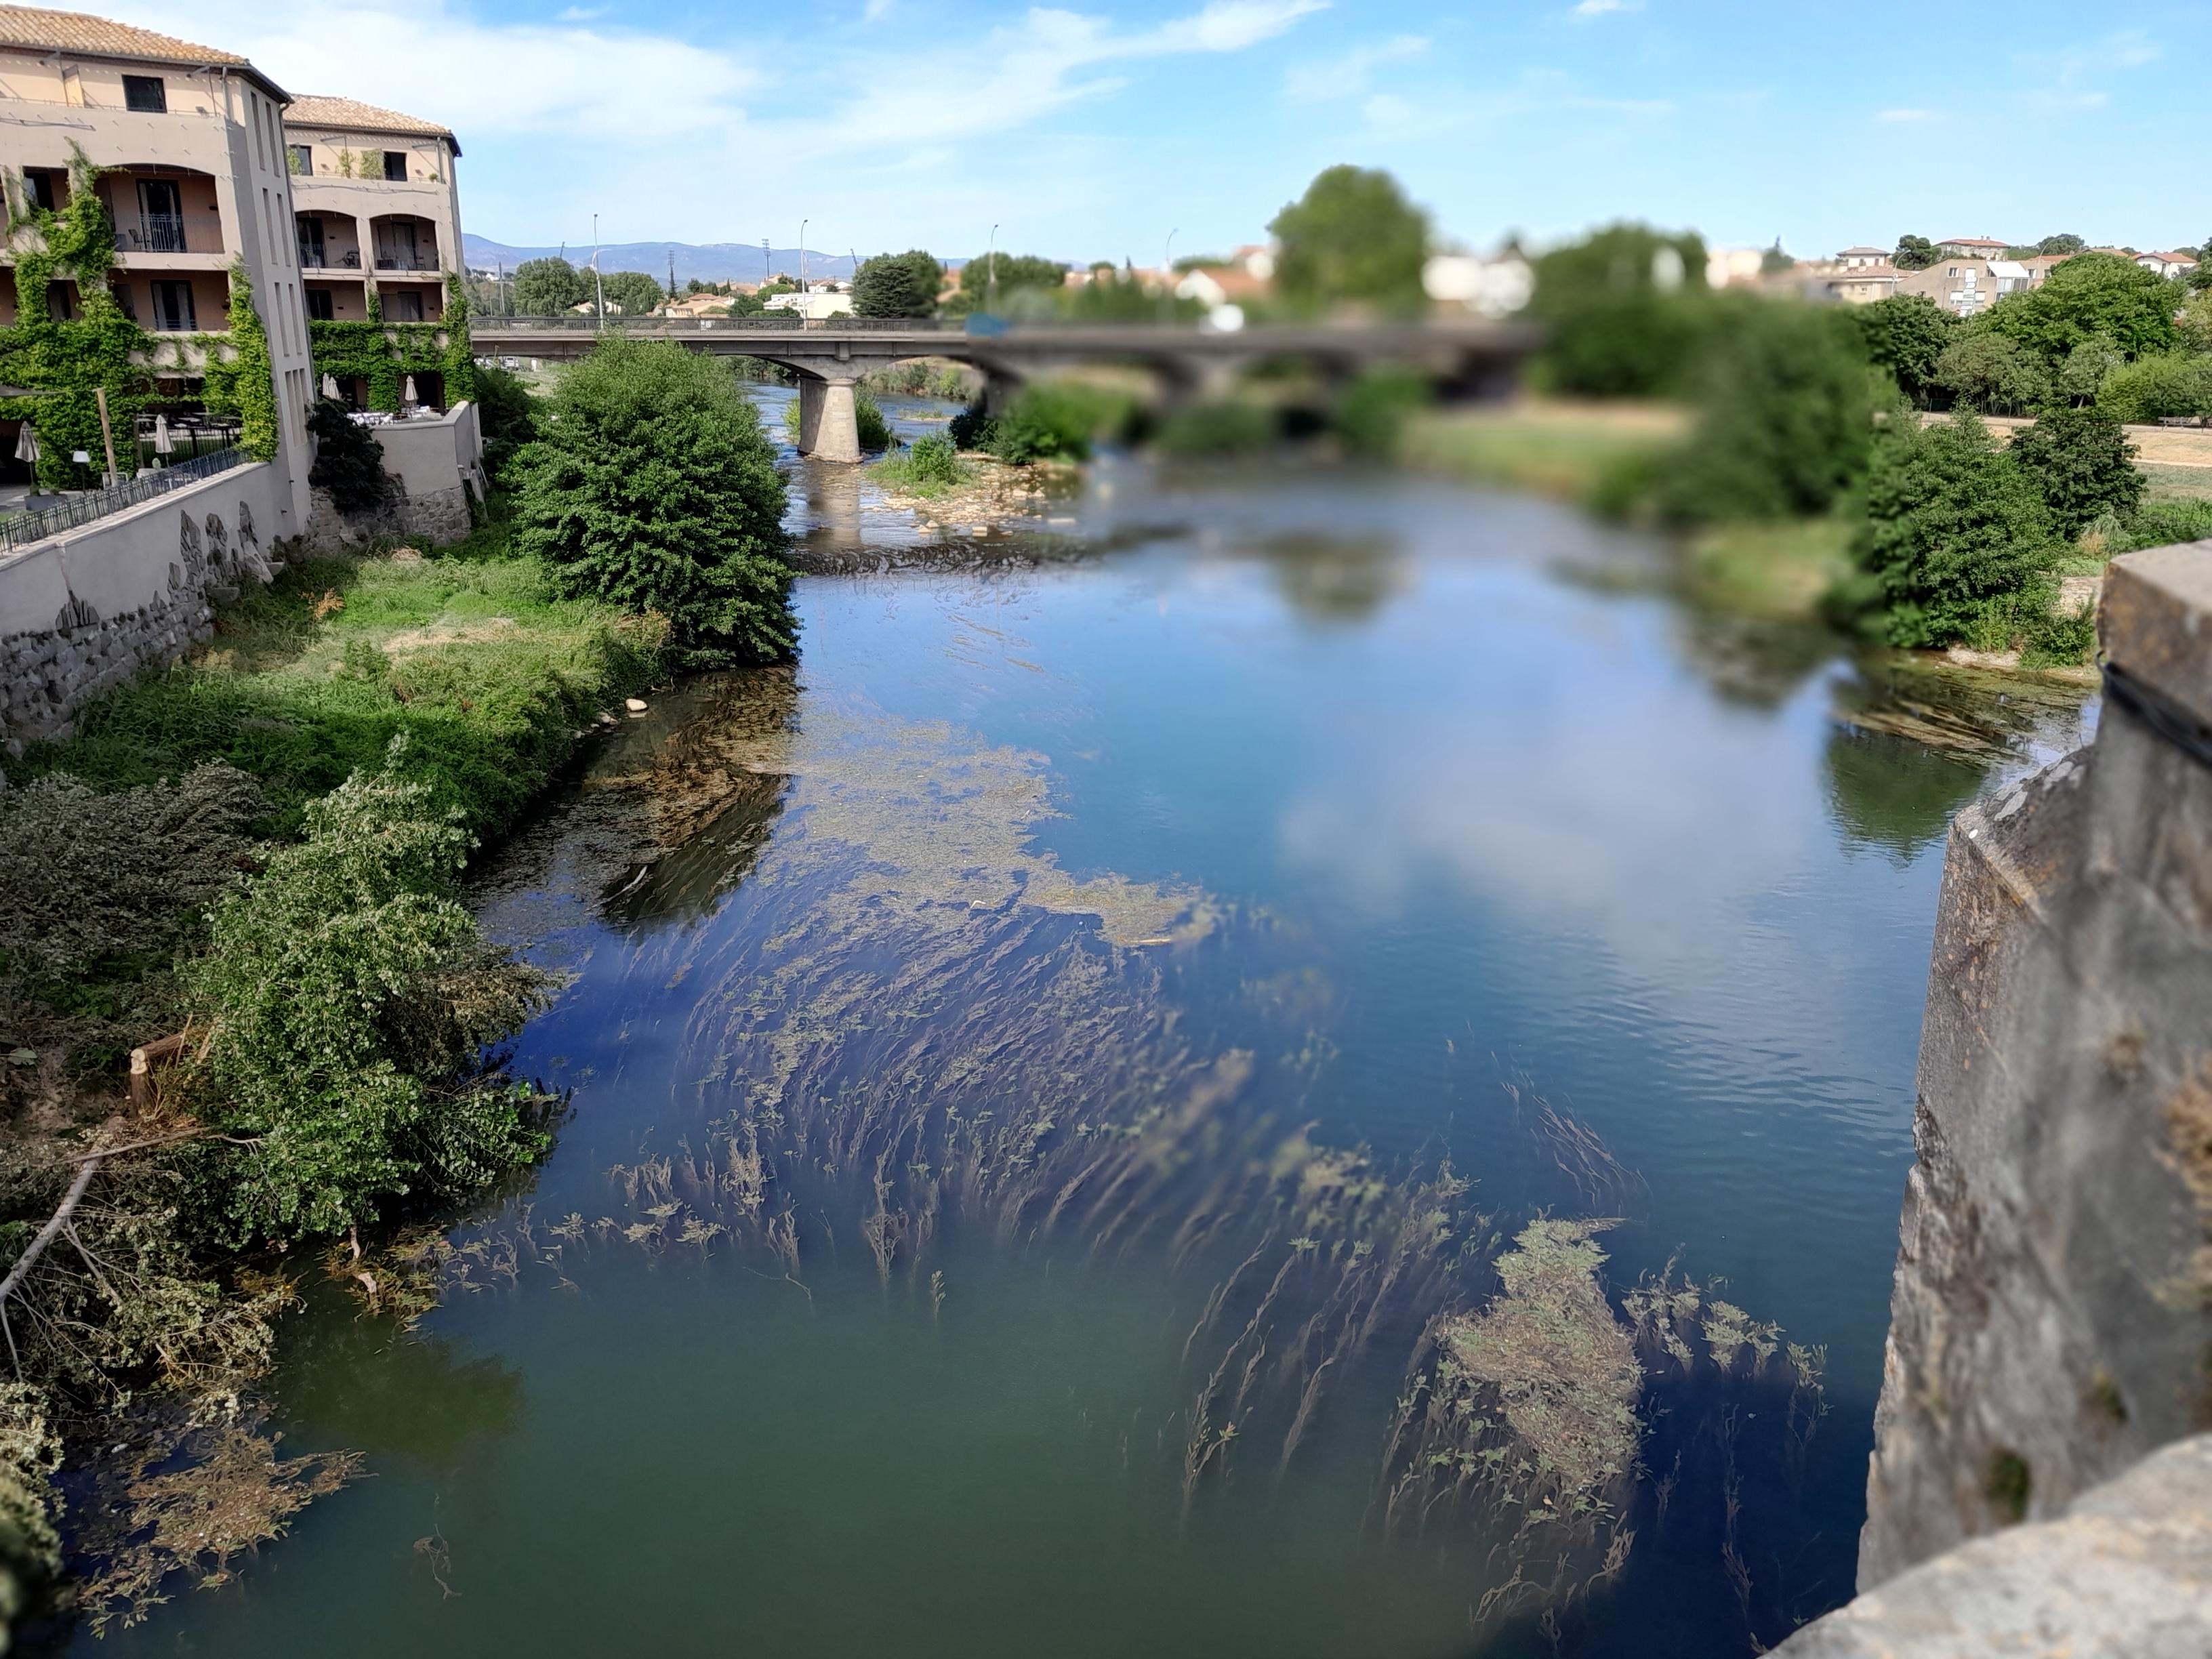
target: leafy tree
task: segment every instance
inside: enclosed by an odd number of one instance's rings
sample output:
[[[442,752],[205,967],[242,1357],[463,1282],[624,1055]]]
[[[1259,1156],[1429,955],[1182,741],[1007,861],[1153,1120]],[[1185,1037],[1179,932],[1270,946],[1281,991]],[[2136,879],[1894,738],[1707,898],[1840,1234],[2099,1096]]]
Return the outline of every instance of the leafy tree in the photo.
[[[232,1243],[331,1235],[374,1218],[380,1199],[404,1194],[432,1198],[468,1191],[539,1155],[545,1145],[528,1091],[471,1076],[483,1046],[507,1036],[542,1004],[552,981],[483,940],[454,880],[473,839],[454,820],[429,808],[428,786],[402,780],[403,738],[378,775],[359,774],[307,808],[305,842],[273,850],[263,871],[214,908],[209,952],[186,971],[206,1034],[197,1078],[227,1139],[184,1154],[188,1188],[200,1194],[213,1231]]]
[[[1867,518],[1852,550],[1858,573],[1834,599],[1868,632],[1899,647],[1943,647],[1964,641],[1994,648],[2004,645],[2023,616],[2047,607],[2055,548],[2048,510],[2034,483],[1974,416],[1965,414],[1923,429],[1910,419],[1892,419],[1877,428],[1866,486]]]
[[[2075,406],[2094,402],[2106,379],[2125,361],[2121,353],[2103,339],[2090,339],[2075,347],[2060,366],[2054,382],[2059,396]]]
[[[2136,450],[2112,415],[2095,409],[2069,409],[2048,411],[2015,438],[2010,453],[2014,464],[2026,470],[2044,498],[2055,534],[2071,540],[2105,513],[2124,518],[2141,503],[2147,481],[2135,465]]]
[[[612,339],[562,375],[538,438],[516,456],[515,532],[518,548],[542,560],[557,586],[572,597],[596,597],[630,611],[665,614],[685,660],[694,664],[775,660],[790,655],[795,639],[782,521],[785,487],[754,407],[726,366],[665,343]]]
[[[2064,233],[2043,237],[2034,246],[2034,252],[2040,256],[2068,256],[2085,251],[2088,245],[2084,238],[2077,234]]]
[[[1394,314],[1415,314],[1426,305],[1421,280],[1430,239],[1427,216],[1407,202],[1396,181],[1386,172],[1340,165],[1317,174],[1299,202],[1285,206],[1268,227],[1279,246],[1274,277],[1277,291],[1289,307],[1310,312],[1353,303]]]
[[[926,251],[915,249],[902,254],[881,254],[861,264],[854,283],[854,311],[860,317],[922,318],[933,315],[943,278],[943,267]]]
[[[1127,397],[1076,380],[1047,381],[1026,386],[993,422],[987,440],[993,453],[1007,463],[1018,465],[1042,459],[1082,459],[1088,456],[1095,440],[1127,424],[1132,410]],[[956,420],[953,437],[964,445],[979,435],[972,427],[963,432]]]
[[[1056,291],[1064,287],[1066,268],[1063,264],[1038,256],[997,254],[970,259],[961,270],[960,289],[976,304],[988,303],[987,296],[994,290],[1000,297],[1020,289],[1041,289]]]
[[[517,314],[527,316],[550,316],[562,314],[592,295],[588,282],[565,258],[550,257],[524,262],[517,267],[512,280],[513,305]]]
[[[1692,368],[1712,327],[1713,302],[1704,281],[1706,252],[1696,234],[1670,235],[1637,223],[1605,227],[1581,242],[1554,249],[1537,259],[1529,315],[1551,331],[1539,372],[1554,390],[1595,397],[1652,397],[1683,392],[1694,379]]]
[[[1924,406],[1941,353],[1954,339],[1960,326],[1958,318],[1926,295],[1901,295],[1850,309],[1847,313],[1861,332],[1864,353],[1871,362],[1891,372],[1905,398]]]
[[[477,404],[484,447],[484,462],[487,473],[495,480],[503,480],[507,466],[519,450],[536,436],[536,400],[520,377],[500,367],[479,367],[477,371]]]
[[[1872,420],[1869,377],[1859,333],[1840,310],[1747,297],[1740,301],[1718,331],[1702,393],[1703,412],[1691,441],[1667,474],[1661,502],[1674,516],[1686,520],[1765,518],[1825,514],[1864,470]]]
[[[1794,269],[1796,262],[1794,258],[1784,250],[1778,237],[1775,243],[1761,253],[1760,270],[1762,275],[1770,276],[1785,273]]]
[[[2201,416],[2212,415],[2212,357],[2172,353],[2145,358],[2114,369],[2101,384],[2098,396],[2099,406],[2123,422],[2147,422],[2170,416]]]
[[[340,512],[350,515],[372,512],[385,503],[390,487],[383,465],[383,451],[378,440],[366,427],[352,420],[343,405],[331,399],[318,399],[307,417],[308,430],[317,445],[308,478],[312,485],[326,489]]]
[[[2004,296],[1988,313],[1982,325],[2034,351],[2055,368],[2079,344],[2100,338],[2132,359],[2171,349],[2178,338],[2173,316],[2178,301],[2172,283],[2121,256],[2083,252],[2053,268],[2042,287]]]
[[[1937,263],[1944,255],[1929,240],[1921,236],[1907,234],[1901,236],[1893,256],[1893,263],[1901,270],[1916,270],[1925,269]]]
[[[2050,391],[2050,376],[2042,360],[2009,335],[1984,327],[1967,329],[1942,350],[1936,362],[1933,382],[1954,393],[1962,407],[1986,412],[2017,411],[2040,401]]]
[[[615,314],[617,307],[623,316],[648,315],[660,304],[664,295],[660,283],[647,273],[626,270],[605,271],[600,279],[610,315]],[[585,298],[596,298],[596,292],[587,292]],[[584,280],[588,286],[591,278],[585,275]]]

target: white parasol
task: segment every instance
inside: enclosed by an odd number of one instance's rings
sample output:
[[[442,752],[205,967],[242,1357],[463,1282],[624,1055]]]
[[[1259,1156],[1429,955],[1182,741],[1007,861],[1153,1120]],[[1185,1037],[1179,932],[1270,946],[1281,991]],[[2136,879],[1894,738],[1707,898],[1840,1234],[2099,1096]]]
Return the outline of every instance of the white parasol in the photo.
[[[403,401],[409,404],[414,404],[419,401],[415,380],[411,374],[406,377],[403,390]]]
[[[35,465],[40,459],[40,449],[32,423],[25,420],[21,428],[18,443],[15,452],[15,459]]]
[[[152,446],[155,453],[165,456],[173,453],[175,447],[165,413],[157,413],[152,434]]]
[[[322,397],[333,401],[338,400],[341,394],[334,375],[327,373],[322,377],[320,388]]]

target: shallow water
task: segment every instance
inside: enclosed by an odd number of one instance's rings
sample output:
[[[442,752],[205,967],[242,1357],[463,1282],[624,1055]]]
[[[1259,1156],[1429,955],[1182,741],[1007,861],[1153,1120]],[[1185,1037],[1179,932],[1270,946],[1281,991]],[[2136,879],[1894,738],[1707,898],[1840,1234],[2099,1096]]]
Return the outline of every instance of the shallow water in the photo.
[[[1852,664],[1823,639],[1698,616],[1666,594],[1654,550],[1546,504],[1437,485],[1294,471],[1180,478],[1109,461],[1070,511],[1097,556],[1070,564],[803,580],[799,669],[690,684],[611,736],[570,790],[486,872],[485,922],[576,982],[515,1044],[516,1069],[573,1090],[571,1116],[532,1187],[457,1229],[443,1303],[410,1331],[329,1291],[293,1324],[275,1398],[289,1449],[357,1447],[374,1476],[314,1506],[229,1586],[179,1598],[105,1654],[787,1652],[1382,1655],[1748,1652],[1849,1594],[1910,1129],[1912,1069],[1947,815],[1977,791],[2081,739],[2082,710]],[[1641,1278],[1670,1269],[1826,1357],[1818,1372],[1692,1339],[1690,1364],[1640,1347],[1634,1469],[1605,1487],[1601,1526],[1526,1525],[1500,1485],[1451,1487],[1392,1425],[1411,1376],[1435,1387],[1428,1322],[1489,1304],[1514,1237],[1538,1216],[1601,1219],[1605,1327]],[[795,495],[857,503],[817,537],[915,538],[828,469]],[[1536,1591],[1483,1601],[1516,1571]]]

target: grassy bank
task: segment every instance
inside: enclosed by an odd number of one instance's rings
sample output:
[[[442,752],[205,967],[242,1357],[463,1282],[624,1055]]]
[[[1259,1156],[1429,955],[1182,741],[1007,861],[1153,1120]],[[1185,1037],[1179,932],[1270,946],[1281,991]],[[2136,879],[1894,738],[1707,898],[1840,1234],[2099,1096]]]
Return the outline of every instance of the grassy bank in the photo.
[[[1411,465],[1463,478],[1585,503],[1598,500],[1617,479],[1640,473],[1689,431],[1692,416],[1686,409],[1667,404],[1530,398],[1498,408],[1425,411],[1408,421],[1402,433],[1399,453]]]

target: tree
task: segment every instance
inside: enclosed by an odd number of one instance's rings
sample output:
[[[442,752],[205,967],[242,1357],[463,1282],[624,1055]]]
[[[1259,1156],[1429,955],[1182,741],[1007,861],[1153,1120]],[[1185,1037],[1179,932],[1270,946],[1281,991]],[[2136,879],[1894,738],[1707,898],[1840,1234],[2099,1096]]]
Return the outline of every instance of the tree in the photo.
[[[2093,338],[2075,346],[2061,364],[2054,382],[2059,396],[2075,406],[2094,403],[2105,380],[2125,361],[2121,353],[2102,338]]]
[[[1350,303],[1394,314],[1418,313],[1426,304],[1421,279],[1428,247],[1427,216],[1407,200],[1395,179],[1386,172],[1340,164],[1317,174],[1299,202],[1286,206],[1268,227],[1278,245],[1274,279],[1278,294],[1292,308],[1312,312]]]
[[[1763,276],[1772,276],[1785,273],[1794,269],[1796,262],[1794,258],[1784,250],[1778,237],[1774,244],[1761,253],[1760,271]]]
[[[551,316],[562,314],[591,295],[588,282],[564,258],[550,257],[526,261],[517,267],[513,277],[513,303],[517,314],[527,316]]]
[[[1814,515],[1826,512],[1863,471],[1872,423],[1869,378],[1857,331],[1839,310],[1740,295],[1720,326],[1702,391],[1703,412],[1690,441],[1666,472],[1661,502],[1674,517],[1691,520]]]
[[[1983,327],[1966,330],[1941,353],[1934,370],[1933,383],[1953,392],[1962,407],[1985,412],[2018,411],[2042,400],[2050,391],[2050,376],[2042,361],[2010,336]]]
[[[791,654],[797,629],[787,602],[792,574],[784,557],[785,486],[755,409],[726,365],[668,343],[612,338],[562,374],[537,440],[516,457],[515,535],[520,549],[541,559],[558,588],[571,597],[595,597],[633,611],[667,617],[681,659],[690,665],[776,660]]]
[[[2043,256],[2069,256],[2084,251],[2088,246],[2085,239],[2078,234],[2065,233],[2043,237],[2035,246],[2035,253]]]
[[[988,303],[986,296],[994,290],[1002,296],[1017,289],[1044,289],[1056,291],[1065,285],[1066,265],[1039,256],[998,254],[971,258],[962,269],[960,288],[977,303]]]
[[[2045,413],[2014,439],[2010,458],[2029,475],[2044,498],[2055,534],[2071,540],[2105,513],[2124,518],[2142,501],[2147,482],[2135,465],[2136,450],[2112,415],[2095,409],[2063,409]]]
[[[1901,270],[1917,270],[1932,266],[1944,256],[1927,238],[1906,234],[1900,238],[1893,256],[1893,263]]]
[[[2163,418],[2212,416],[2212,357],[2175,353],[2145,358],[2112,371],[2101,384],[2098,396],[2099,406],[2123,422],[2140,423]]]
[[[1837,597],[1841,609],[1854,612],[1862,629],[1896,646],[1943,647],[1966,640],[1992,649],[2004,644],[2027,612],[2048,603],[2049,574],[2057,552],[2047,509],[2037,487],[1976,417],[1963,415],[1923,429],[1914,421],[1892,419],[1877,428],[1866,486],[1867,518],[1852,550],[1859,574]]]
[[[331,399],[318,399],[307,412],[307,429],[317,443],[309,477],[311,485],[327,490],[340,513],[350,515],[372,512],[385,503],[390,487],[384,468],[382,447],[371,431],[351,419],[343,405]]]
[[[1596,397],[1667,396],[1689,389],[1693,367],[1712,327],[1713,301],[1705,283],[1705,250],[1695,234],[1671,235],[1640,224],[1620,223],[1546,253],[1536,261],[1529,316],[1551,331],[1539,370],[1553,390]]]
[[[494,481],[503,482],[507,467],[517,452],[536,436],[536,399],[519,375],[496,366],[483,366],[477,368],[477,405],[483,442],[485,470]]]
[[[1850,309],[1847,313],[1861,332],[1865,355],[1871,362],[1891,372],[1905,398],[1924,407],[1939,356],[1959,332],[1959,319],[1932,299],[1923,295],[1900,295]]]
[[[629,270],[605,271],[600,279],[609,313],[635,316],[651,314],[664,299],[662,285],[649,274]],[[586,299],[596,298],[594,292],[586,292]],[[586,275],[582,277],[588,288],[591,279]]]
[[[880,254],[863,263],[855,276],[853,291],[855,314],[866,317],[892,318],[924,318],[933,315],[943,279],[943,266],[926,251],[915,249],[902,254]]]
[[[2083,342],[2100,338],[2131,359],[2172,349],[2178,338],[2173,316],[2179,301],[2172,283],[2118,255],[2082,252],[2052,268],[2042,287],[2003,296],[1988,313],[1982,325],[2036,352],[2053,368]]]

